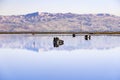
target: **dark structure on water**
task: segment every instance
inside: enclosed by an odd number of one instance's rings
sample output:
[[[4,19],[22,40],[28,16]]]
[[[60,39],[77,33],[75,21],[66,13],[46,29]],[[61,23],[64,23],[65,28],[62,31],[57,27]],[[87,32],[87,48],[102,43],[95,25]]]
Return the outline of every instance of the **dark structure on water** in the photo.
[[[85,40],[91,40],[91,35],[85,35]]]
[[[58,37],[54,37],[53,42],[54,47],[59,47],[59,46],[64,44],[64,41],[59,39]]]

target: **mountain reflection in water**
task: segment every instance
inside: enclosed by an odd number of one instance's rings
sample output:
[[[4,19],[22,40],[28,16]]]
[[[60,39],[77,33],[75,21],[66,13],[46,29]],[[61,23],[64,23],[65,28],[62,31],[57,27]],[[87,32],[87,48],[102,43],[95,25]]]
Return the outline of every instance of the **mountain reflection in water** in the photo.
[[[35,36],[29,35],[0,35],[0,80],[120,80],[120,54],[119,49],[120,51],[120,45],[119,40],[120,42],[120,37],[118,36],[104,36],[106,35],[100,36],[91,36],[91,40],[85,40],[85,36],[77,35],[75,37],[62,35],[64,36],[52,35],[33,35]],[[61,40],[65,41],[63,42],[59,42],[58,40],[57,44],[61,44],[64,43],[63,45],[55,46],[54,45],[54,39]]]
[[[0,35],[0,48],[4,48],[19,49],[24,49],[36,51],[38,52],[40,50],[48,51],[51,50],[67,50],[84,49],[109,49],[113,48],[120,47],[120,42],[119,44],[120,38],[119,36],[108,36],[104,35],[98,36],[91,36],[91,40],[85,40],[85,37],[80,35],[76,35],[76,37],[61,35],[33,35],[35,36],[31,35]],[[60,46],[59,44],[60,42],[54,42],[54,38],[56,38],[56,37],[63,41],[63,43],[62,41]],[[58,45],[55,45],[56,44]]]

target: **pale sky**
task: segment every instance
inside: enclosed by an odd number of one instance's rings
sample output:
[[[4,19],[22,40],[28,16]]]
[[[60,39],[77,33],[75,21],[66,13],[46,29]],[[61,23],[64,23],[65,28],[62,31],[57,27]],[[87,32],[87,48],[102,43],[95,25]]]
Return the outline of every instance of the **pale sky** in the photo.
[[[66,13],[70,12],[74,13],[85,14],[94,13],[92,14],[99,13],[109,13],[111,14],[120,16],[120,0],[0,0],[0,15],[12,15],[25,14],[35,12],[44,12],[57,13],[61,12],[59,13]]]

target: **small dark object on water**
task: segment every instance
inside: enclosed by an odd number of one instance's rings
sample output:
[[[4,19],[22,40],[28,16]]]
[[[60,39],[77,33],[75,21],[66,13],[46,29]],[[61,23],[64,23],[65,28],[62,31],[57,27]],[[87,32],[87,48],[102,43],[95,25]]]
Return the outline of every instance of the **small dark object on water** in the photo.
[[[71,35],[74,37],[76,37],[76,35],[74,34]]]
[[[59,46],[64,44],[64,41],[59,39],[58,37],[54,37],[53,42],[54,47],[59,47]]]
[[[85,35],[85,40],[91,40],[91,35]]]

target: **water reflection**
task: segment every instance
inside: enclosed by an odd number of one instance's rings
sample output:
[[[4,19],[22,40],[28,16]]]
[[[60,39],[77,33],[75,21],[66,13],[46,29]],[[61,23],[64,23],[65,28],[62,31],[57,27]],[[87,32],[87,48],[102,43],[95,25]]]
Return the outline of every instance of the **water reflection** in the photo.
[[[63,36],[53,35],[33,35],[35,36],[29,35],[0,35],[0,80],[120,80],[120,54],[119,49],[120,51],[120,45],[119,40],[120,42],[120,37],[118,36],[93,36],[92,35],[91,40],[85,40],[85,36],[77,35],[75,37],[62,35]],[[56,45],[60,44],[59,45],[55,47],[54,45],[54,40],[56,41],[55,44]],[[60,45],[62,44],[64,44],[65,45]]]
[[[35,36],[31,35],[0,35],[0,48],[4,48],[19,49],[24,49],[36,51],[38,52],[40,50],[48,51],[51,50],[67,50],[84,49],[109,49],[113,48],[120,47],[120,42],[119,44],[120,38],[119,36],[104,36],[106,35],[100,36],[92,36],[92,39],[91,36],[87,35],[84,36],[80,35],[75,35],[74,39],[73,37],[68,35],[69,36],[61,35],[34,35]],[[58,48],[55,48],[56,47]]]

